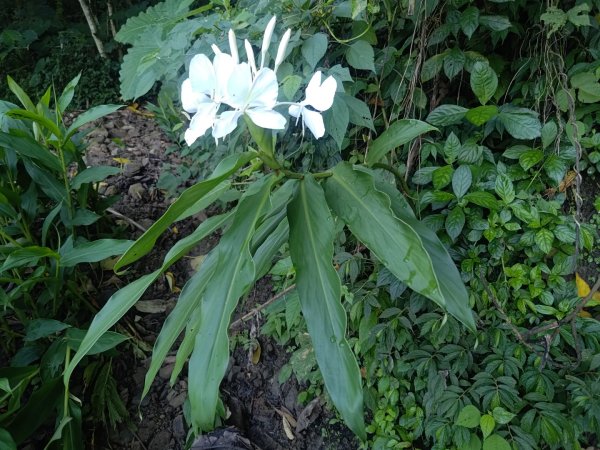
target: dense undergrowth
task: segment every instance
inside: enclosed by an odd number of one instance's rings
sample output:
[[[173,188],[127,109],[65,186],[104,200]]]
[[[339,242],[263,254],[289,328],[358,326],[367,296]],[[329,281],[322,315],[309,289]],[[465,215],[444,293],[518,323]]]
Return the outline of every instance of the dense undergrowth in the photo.
[[[351,220],[339,214],[332,227],[335,266],[342,282],[342,304],[348,316],[348,343],[359,363],[366,412],[366,448],[501,449],[574,449],[598,444],[600,433],[600,323],[598,319],[600,296],[575,274],[583,270],[597,280],[598,199],[583,195],[582,184],[598,185],[600,134],[595,128],[600,108],[600,2],[590,0],[561,2],[507,1],[408,1],[246,2],[168,0],[129,20],[116,35],[118,43],[129,45],[120,72],[121,96],[129,101],[157,89],[152,111],[190,163],[163,173],[161,187],[173,192],[190,180],[207,178],[220,160],[254,145],[243,127],[219,142],[207,135],[188,148],[183,141],[186,119],[181,112],[180,89],[190,58],[197,53],[211,54],[211,44],[227,49],[229,27],[235,30],[239,41],[260,39],[273,13],[283,22],[274,30],[278,40],[288,26],[292,31],[285,62],[278,69],[280,101],[298,101],[315,69],[335,78],[338,88],[332,109],[323,113],[326,137],[315,141],[291,124],[278,134],[277,160],[284,161],[272,173],[325,173],[340,161],[366,166],[396,218],[419,219],[430,231],[419,234],[425,240],[433,231],[448,250],[465,284],[477,331],[472,333],[451,314],[408,287],[369,242],[359,239]],[[82,339],[68,324],[83,328],[86,321],[57,294],[74,281],[66,253],[104,236],[105,229],[91,229],[105,205],[96,202],[92,184],[109,172],[83,177],[85,166],[76,177],[65,168],[84,151],[61,121],[62,106],[52,114],[52,94],[26,110],[49,118],[60,130],[26,113],[6,114],[14,105],[3,102],[0,169],[11,176],[1,183],[2,245],[0,275],[9,283],[1,289],[3,332],[10,333],[11,368],[0,369],[0,439],[25,440],[13,430],[28,417],[23,394],[51,389]],[[327,394],[302,314],[302,302],[296,292],[268,308],[263,332],[290,348],[290,362],[279,375],[282,381],[293,375],[307,384],[300,401]],[[274,236],[272,280],[280,290],[298,282],[292,254],[273,226],[258,229]],[[65,388],[54,407],[62,446],[79,429],[80,409]],[[120,407],[108,382],[99,410],[118,418]],[[93,362],[84,369],[86,380],[109,378],[109,366]],[[196,327],[188,324],[182,362],[191,354]],[[254,162],[238,179],[255,179],[266,162]],[[61,164],[34,156],[38,145],[50,148]],[[36,186],[37,171],[44,170],[56,190]],[[230,201],[243,195],[236,187],[218,185],[223,193]],[[30,249],[16,266],[14,252],[18,245]],[[587,225],[583,210],[593,203],[597,212]],[[406,139],[397,139],[425,122],[430,125]],[[28,150],[15,160],[15,139]],[[32,301],[41,282],[44,287],[41,304]],[[96,337],[109,336],[108,348],[121,338],[96,332]],[[290,201],[275,193],[273,203]],[[47,343],[33,351],[38,338]],[[266,262],[256,273],[267,273]]]

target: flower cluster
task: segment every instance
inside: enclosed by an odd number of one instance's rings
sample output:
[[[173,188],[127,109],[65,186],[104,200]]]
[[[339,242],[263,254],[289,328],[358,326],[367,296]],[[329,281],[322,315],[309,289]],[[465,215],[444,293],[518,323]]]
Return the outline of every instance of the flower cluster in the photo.
[[[224,138],[236,128],[239,118],[244,114],[259,127],[277,130],[285,128],[286,118],[274,108],[281,106],[288,106],[288,113],[296,119],[296,123],[302,118],[303,132],[306,125],[317,139],[324,135],[325,130],[321,113],[332,106],[337,86],[335,79],[330,76],[322,82],[322,74],[318,70],[312,77],[306,89],[306,99],[299,103],[278,102],[279,87],[276,74],[278,67],[283,61],[291,34],[290,28],[283,35],[276,54],[274,69],[265,67],[265,61],[277,18],[273,17],[268,24],[263,37],[259,68],[257,68],[253,49],[249,41],[245,40],[244,45],[248,62],[240,62],[236,38],[234,30],[229,31],[230,54],[224,53],[216,45],[212,47],[215,54],[212,61],[204,54],[195,55],[190,62],[189,77],[181,85],[181,97],[183,109],[189,113],[193,113],[189,126],[185,133],[186,144],[191,145],[211,128],[214,139]]]

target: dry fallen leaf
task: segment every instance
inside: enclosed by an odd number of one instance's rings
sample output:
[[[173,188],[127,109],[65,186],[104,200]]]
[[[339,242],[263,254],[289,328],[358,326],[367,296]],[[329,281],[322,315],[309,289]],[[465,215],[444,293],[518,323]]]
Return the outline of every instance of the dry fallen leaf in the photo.
[[[320,400],[318,396],[305,407],[299,415],[296,426],[296,432],[299,433],[308,428],[318,417],[321,411],[320,404]]]
[[[198,255],[198,256],[190,258],[190,265],[193,271],[197,272],[202,263],[205,259],[207,255]]]
[[[289,440],[294,440],[295,438],[292,428],[289,422],[284,415],[283,417],[282,415],[282,420],[284,431]]]
[[[161,299],[154,299],[152,300],[146,300],[138,301],[134,306],[139,312],[148,313],[161,313],[166,311],[169,305],[168,301]]]
[[[260,361],[261,351],[261,347],[259,342],[257,341],[256,340],[253,346],[253,349],[251,357],[252,364],[256,365]]]
[[[589,284],[576,272],[576,280],[577,293],[580,298],[584,298],[588,296],[591,290]],[[587,307],[591,307],[600,305],[600,292],[595,292],[590,300],[586,304]]]
[[[127,158],[119,157],[113,157],[113,160],[122,165],[128,164],[132,161]]]
[[[175,282],[175,278],[172,272],[166,272],[165,275],[170,291],[174,293],[178,293],[182,290],[176,286]]]

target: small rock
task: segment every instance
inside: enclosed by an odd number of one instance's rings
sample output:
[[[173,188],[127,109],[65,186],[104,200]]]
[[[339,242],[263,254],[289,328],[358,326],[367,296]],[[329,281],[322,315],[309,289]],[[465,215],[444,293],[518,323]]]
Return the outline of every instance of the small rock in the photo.
[[[182,405],[184,404],[186,397],[186,393],[184,392],[177,394],[176,391],[171,391],[167,396],[167,400],[169,405],[174,408],[178,408]]]
[[[127,176],[131,176],[135,175],[141,171],[142,165],[141,163],[134,161],[126,164],[124,170],[124,175]]]
[[[170,378],[172,372],[174,367],[174,364],[168,364],[164,366],[159,370],[159,377],[166,380]]]
[[[184,421],[183,414],[178,414],[175,418],[172,423],[172,429],[173,435],[179,442],[183,442],[185,440],[187,433],[185,427]]]
[[[132,198],[140,200],[142,199],[146,191],[146,190],[141,183],[135,183],[130,186],[128,190],[128,193]]]
[[[114,121],[110,120],[109,120],[104,123],[104,127],[107,129],[111,129],[115,128],[115,124]]]
[[[104,195],[109,196],[117,195],[118,194],[118,190],[116,186],[112,185],[111,185],[107,187],[104,193]]]
[[[169,444],[171,440],[171,433],[165,430],[162,430],[156,434],[148,446],[148,450],[165,450],[171,448]]]

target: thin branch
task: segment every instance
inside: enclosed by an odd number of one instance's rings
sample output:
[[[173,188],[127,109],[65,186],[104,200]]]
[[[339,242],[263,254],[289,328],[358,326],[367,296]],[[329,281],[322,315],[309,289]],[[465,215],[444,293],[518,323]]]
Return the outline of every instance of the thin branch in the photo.
[[[132,219],[115,210],[112,208],[107,208],[106,211],[111,214],[123,220],[124,220],[133,226],[137,228],[143,232],[147,232],[147,229]]]
[[[259,312],[274,302],[283,297],[291,291],[297,287],[293,284],[281,291],[277,294],[269,299],[265,302],[253,309],[242,317],[231,323],[230,329],[234,329],[238,327],[243,324],[243,322],[248,320],[254,316]]]
[[[96,46],[99,53],[102,58],[106,59],[107,57],[102,41],[98,37],[98,33],[94,17],[88,4],[86,0],[79,0],[79,2],[89,27],[91,34]]]

